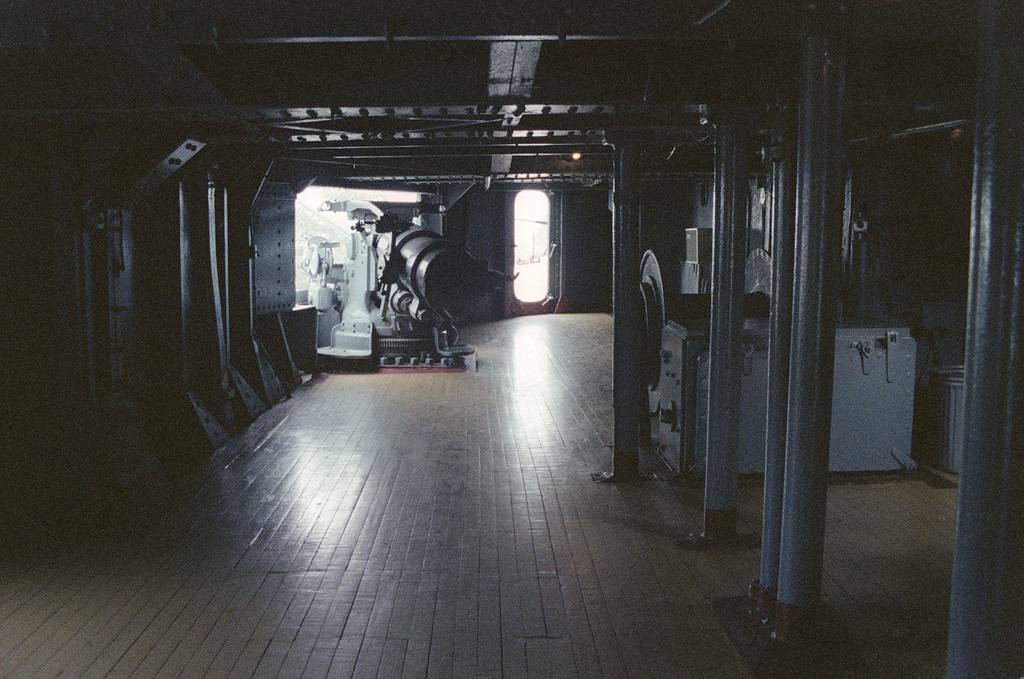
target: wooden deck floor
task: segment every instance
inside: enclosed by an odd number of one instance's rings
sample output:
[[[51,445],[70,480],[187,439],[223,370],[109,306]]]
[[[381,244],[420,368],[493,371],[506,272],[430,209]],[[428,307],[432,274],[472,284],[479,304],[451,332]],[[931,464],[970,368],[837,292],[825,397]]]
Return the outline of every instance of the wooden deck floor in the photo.
[[[746,676],[745,668],[707,603],[742,592],[757,572],[758,550],[701,554],[676,548],[673,537],[700,527],[700,491],[659,480],[624,486],[596,486],[588,474],[610,464],[610,319],[602,314],[517,319],[474,329],[481,367],[477,374],[332,375],[316,380],[262,419],[246,436],[214,457],[194,493],[181,506],[49,558],[25,558],[0,564],[0,675],[6,676],[587,677]],[[849,628],[851,645],[879,676],[937,676],[941,674],[955,491],[909,482],[834,486],[830,491],[825,597]],[[740,518],[749,531],[759,530],[760,488],[740,489]]]

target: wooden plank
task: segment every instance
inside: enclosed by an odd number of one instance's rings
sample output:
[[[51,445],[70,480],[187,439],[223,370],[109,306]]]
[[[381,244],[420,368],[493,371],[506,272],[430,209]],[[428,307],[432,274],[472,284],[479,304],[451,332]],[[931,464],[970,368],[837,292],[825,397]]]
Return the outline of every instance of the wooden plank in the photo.
[[[610,464],[610,324],[606,315],[577,315],[517,319],[470,329],[480,347],[478,374],[330,374],[275,408],[214,457],[196,480],[168,490],[168,503],[107,536],[90,537],[47,558],[11,560],[0,567],[0,674],[15,676],[301,676],[506,677],[743,676],[745,671],[707,601],[741,593],[758,571],[758,549],[695,553],[676,548],[674,538],[701,523],[701,490],[680,484],[594,485],[588,473]],[[956,491],[910,482],[832,485],[829,495],[823,595],[874,672],[884,674],[941,674]],[[740,526],[756,531],[760,527],[761,489],[741,487],[737,505]]]

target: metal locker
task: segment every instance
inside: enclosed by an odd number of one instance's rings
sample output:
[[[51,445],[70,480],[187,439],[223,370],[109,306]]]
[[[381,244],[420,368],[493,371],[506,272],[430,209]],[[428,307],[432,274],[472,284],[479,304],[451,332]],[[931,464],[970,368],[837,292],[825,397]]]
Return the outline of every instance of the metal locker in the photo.
[[[916,362],[916,343],[907,327],[838,327],[836,337],[830,455],[830,471],[877,471],[916,467],[911,452]]]

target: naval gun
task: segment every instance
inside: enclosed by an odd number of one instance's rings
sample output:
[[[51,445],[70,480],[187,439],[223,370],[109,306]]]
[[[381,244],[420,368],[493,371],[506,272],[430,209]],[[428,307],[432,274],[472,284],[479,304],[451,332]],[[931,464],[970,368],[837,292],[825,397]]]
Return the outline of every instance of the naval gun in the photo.
[[[474,258],[468,251],[436,233],[377,208],[371,202],[350,200],[329,209],[348,212],[352,222],[344,240],[332,242],[318,235],[308,240],[304,266],[310,277],[309,302],[318,309],[318,324],[325,319],[339,318],[324,338],[318,331],[317,354],[344,360],[370,360],[385,366],[426,367],[459,367],[475,365],[475,347],[462,343],[457,325],[473,302],[502,285],[507,275],[490,269],[486,262]]]

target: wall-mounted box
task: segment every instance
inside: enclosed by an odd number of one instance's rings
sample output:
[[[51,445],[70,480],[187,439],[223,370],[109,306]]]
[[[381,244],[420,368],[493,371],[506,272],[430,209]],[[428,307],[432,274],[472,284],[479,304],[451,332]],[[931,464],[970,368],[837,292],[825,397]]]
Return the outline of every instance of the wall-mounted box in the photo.
[[[710,265],[712,261],[712,247],[713,229],[705,227],[696,227],[685,229],[685,262],[704,264]]]

